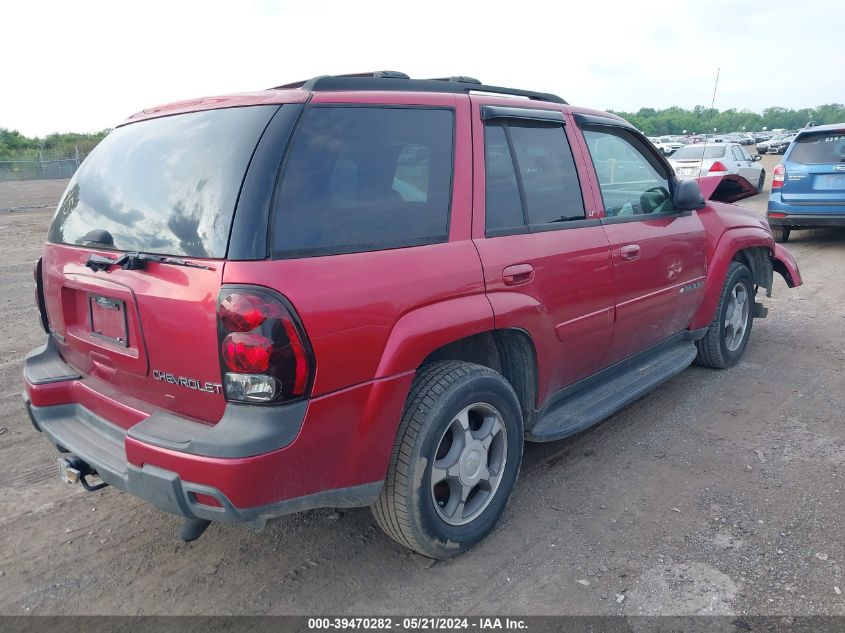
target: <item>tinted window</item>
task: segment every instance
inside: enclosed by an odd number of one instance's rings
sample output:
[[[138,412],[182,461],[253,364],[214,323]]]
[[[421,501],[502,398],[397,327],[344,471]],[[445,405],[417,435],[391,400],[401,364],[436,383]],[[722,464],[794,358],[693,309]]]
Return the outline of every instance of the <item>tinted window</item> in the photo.
[[[509,129],[524,192],[529,224],[537,225],[576,219],[584,219],[585,213],[578,179],[571,151],[562,126],[515,125],[510,123]]]
[[[680,148],[672,155],[671,160],[702,160],[702,154],[704,159],[722,158],[725,154],[725,146],[715,145],[699,145],[688,145]]]
[[[536,226],[577,219],[585,219],[585,212],[578,177],[569,145],[562,126],[541,124],[525,121],[512,120],[501,124],[488,124],[485,128],[486,200],[486,227],[488,232],[501,232],[507,229],[525,229],[526,225]]]
[[[662,163],[651,153],[635,135],[621,128],[599,126],[585,129],[584,134],[597,174],[607,216],[630,216],[673,211],[669,182]]]
[[[512,228],[526,225],[513,162],[504,128],[499,125],[486,125],[485,130],[486,202],[486,229],[491,230]]]
[[[274,208],[273,228],[275,253],[289,257],[356,252],[433,243],[447,240],[452,167],[453,115],[451,110],[409,108],[316,106],[307,111],[292,142]]]
[[[738,146],[733,146],[731,149],[733,157],[736,161],[744,161],[745,159],[741,151]]]
[[[253,151],[262,132],[278,106],[256,106],[215,110],[169,116],[134,123],[115,129],[91,153],[73,177],[51,225],[48,239],[53,242],[77,245],[92,244],[84,237],[92,230],[107,231],[113,243],[97,242],[96,247],[195,257],[221,258],[225,256],[232,218],[240,187]]]
[[[845,163],[845,131],[801,135],[796,142],[789,157],[789,161],[799,163],[810,164]]]

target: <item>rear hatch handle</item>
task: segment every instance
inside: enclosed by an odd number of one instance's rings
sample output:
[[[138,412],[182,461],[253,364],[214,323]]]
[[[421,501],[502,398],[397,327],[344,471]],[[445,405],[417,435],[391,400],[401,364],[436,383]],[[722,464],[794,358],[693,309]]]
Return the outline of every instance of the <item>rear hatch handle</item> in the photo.
[[[120,266],[125,270],[143,270],[148,262],[152,262],[194,268],[209,270],[213,270],[212,267],[178,258],[135,252],[129,252],[116,259],[105,257],[92,253],[87,260],[85,265],[95,271],[107,270],[110,266]]]

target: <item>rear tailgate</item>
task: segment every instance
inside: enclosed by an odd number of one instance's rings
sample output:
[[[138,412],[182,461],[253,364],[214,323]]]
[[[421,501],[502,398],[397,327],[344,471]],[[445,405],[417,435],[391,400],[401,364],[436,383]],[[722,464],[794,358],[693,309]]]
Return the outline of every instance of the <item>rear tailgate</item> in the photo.
[[[123,270],[119,267],[107,272],[95,272],[85,266],[91,250],[51,244],[45,248],[42,273],[46,308],[51,330],[65,361],[78,370],[95,390],[117,392],[146,403],[207,422],[220,420],[225,403],[221,394],[215,306],[222,276],[223,263],[206,262],[212,269],[177,268],[150,262],[144,270]]]
[[[786,174],[781,193],[783,202],[792,205],[804,205],[816,207],[812,213],[824,213],[827,207],[832,212],[842,213],[842,207],[845,203],[845,129],[834,131],[824,131],[802,134],[795,142],[785,158],[784,163]]]
[[[44,297],[50,328],[65,361],[79,371],[88,387],[115,400],[129,403],[141,410],[160,408],[210,423],[218,422],[224,410],[217,334],[216,307],[234,210],[243,180],[257,142],[278,106],[254,106],[188,113],[143,121],[115,129],[89,156],[74,176],[52,223],[42,262]],[[170,256],[171,263],[133,260],[136,265],[86,265],[90,259],[118,261],[127,251]]]

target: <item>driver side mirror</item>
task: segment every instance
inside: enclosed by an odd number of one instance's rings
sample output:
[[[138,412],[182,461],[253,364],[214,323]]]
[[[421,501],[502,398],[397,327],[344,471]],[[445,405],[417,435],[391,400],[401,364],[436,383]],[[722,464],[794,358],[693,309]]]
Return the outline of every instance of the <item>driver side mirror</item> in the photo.
[[[762,158],[762,156],[758,154],[754,154],[753,156],[752,154],[752,160],[755,161],[760,161]]]
[[[705,203],[699,184],[695,179],[683,180],[679,181],[673,197],[673,205],[676,211],[681,212],[688,212],[703,208]]]

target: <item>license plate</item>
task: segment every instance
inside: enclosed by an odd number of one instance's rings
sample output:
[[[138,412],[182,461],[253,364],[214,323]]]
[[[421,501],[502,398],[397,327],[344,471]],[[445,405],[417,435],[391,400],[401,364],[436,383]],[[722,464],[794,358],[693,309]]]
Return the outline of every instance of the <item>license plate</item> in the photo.
[[[691,175],[695,173],[696,168],[694,167],[682,167],[678,168],[678,174],[681,175]]]
[[[814,183],[814,189],[819,190],[836,190],[845,189],[845,174],[828,174],[824,175],[816,175]]]
[[[100,295],[89,295],[91,332],[95,336],[124,347],[128,347],[128,342],[126,322],[125,302]]]

